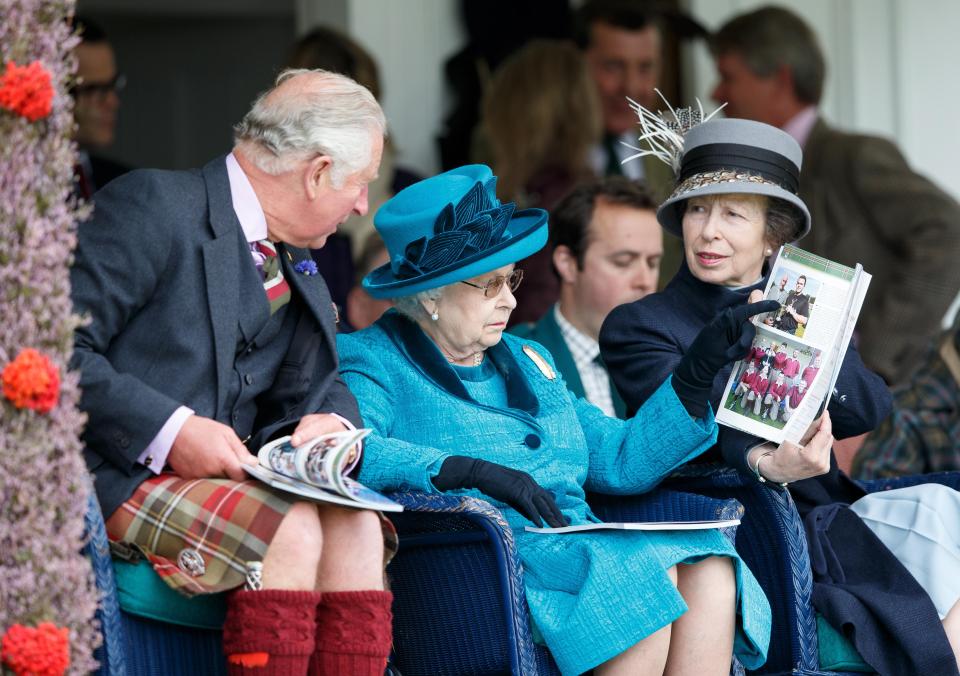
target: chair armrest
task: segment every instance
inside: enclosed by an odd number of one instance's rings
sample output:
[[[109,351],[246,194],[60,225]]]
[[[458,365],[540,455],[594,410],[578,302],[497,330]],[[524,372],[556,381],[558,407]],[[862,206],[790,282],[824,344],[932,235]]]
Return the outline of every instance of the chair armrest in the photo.
[[[595,493],[588,494],[588,501],[595,515],[606,521],[659,521],[740,519],[745,511],[740,503],[734,499],[721,499],[687,492],[661,489],[634,496],[618,496]]]
[[[387,514],[398,530],[400,544],[397,559],[416,548],[455,546],[459,543],[481,543],[491,550],[496,562],[499,604],[503,608],[507,631],[507,646],[511,672],[521,674],[537,674],[536,660],[524,590],[521,564],[517,555],[513,531],[500,512],[487,502],[472,497],[441,494],[429,494],[417,491],[388,493],[389,498],[405,506],[403,512]],[[402,654],[403,646],[397,641],[398,654]],[[448,571],[440,570],[437,574],[446,575]],[[448,574],[453,575],[459,572],[451,569]]]
[[[98,673],[104,676],[122,676],[127,673],[121,617],[108,540],[101,511],[92,488],[90,485],[86,512],[84,517],[85,543],[83,553],[90,560],[96,586],[101,596],[96,614],[102,636],[102,644],[95,650],[94,657],[100,664]]]
[[[858,482],[866,492],[870,493],[882,490],[890,490],[928,483],[939,483],[960,491],[960,472],[953,471],[889,478],[884,478]]]

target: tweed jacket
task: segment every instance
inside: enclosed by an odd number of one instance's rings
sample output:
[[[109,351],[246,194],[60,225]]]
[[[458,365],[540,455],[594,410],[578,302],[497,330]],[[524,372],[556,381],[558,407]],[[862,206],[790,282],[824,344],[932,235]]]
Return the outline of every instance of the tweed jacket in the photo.
[[[233,208],[224,156],[196,171],[138,170],[117,179],[98,193],[94,218],[80,225],[75,262],[70,270],[74,309],[91,320],[76,330],[72,368],[80,370],[81,408],[89,418],[83,438],[87,465],[94,474],[97,494],[105,515],[111,514],[151,472],[136,461],[177,407],[185,404],[198,414],[231,425],[226,398],[241,329],[239,317],[242,304],[252,302],[239,297],[241,265],[252,265],[240,225]],[[286,432],[304,413],[336,412],[360,425],[356,402],[338,375],[333,311],[330,298],[321,277],[295,273],[293,264],[310,258],[308,250],[286,247],[292,260],[282,257],[286,279],[307,308],[286,362],[278,374],[257,374],[275,379],[271,392],[278,392],[277,413],[271,420],[259,420],[248,443],[254,450],[271,437]]]
[[[804,249],[849,266],[860,262],[873,277],[858,323],[859,349],[865,363],[893,383],[903,382],[918,364],[929,341],[938,334],[940,321],[960,287],[960,204],[926,178],[914,172],[894,144],[881,138],[846,133],[831,129],[821,118],[814,126],[804,148],[804,158],[800,178],[800,195],[810,210],[813,226],[811,234],[799,243]]]
[[[366,330],[338,336],[342,372],[374,433],[367,437],[361,481],[379,490],[410,489],[437,492],[431,480],[449,455],[475,456],[524,471],[555,495],[559,509],[576,525],[596,520],[584,499],[584,489],[616,494],[647,492],[674,468],[713,444],[716,428],[712,418],[694,421],[686,412],[667,382],[630,421],[612,419],[584,400],[575,398],[568,390],[549,353],[539,344],[508,334],[486,352],[505,381],[508,408],[497,408],[474,400],[433,343],[416,324],[391,311]],[[613,657],[682,614],[687,609],[664,570],[679,562],[719,553],[734,560],[740,600],[736,653],[750,669],[764,663],[769,633],[769,607],[754,578],[725,537],[716,530],[614,533],[601,531],[564,536],[529,533],[522,529],[531,523],[512,508],[472,489],[455,492],[483,498],[501,509],[514,530],[518,552],[524,567],[525,590],[533,621],[564,674],[580,674]]]
[[[960,327],[956,324],[931,344],[921,364],[908,381],[893,389],[893,412],[866,439],[854,458],[851,473],[856,479],[871,479],[960,470],[960,349]]]
[[[551,308],[543,316],[536,324],[525,323],[514,327],[509,331],[515,335],[535,341],[544,346],[553,357],[559,371],[571,392],[578,398],[585,398],[585,390],[576,364]],[[625,405],[611,379],[610,386],[613,405],[618,418],[625,418]]]

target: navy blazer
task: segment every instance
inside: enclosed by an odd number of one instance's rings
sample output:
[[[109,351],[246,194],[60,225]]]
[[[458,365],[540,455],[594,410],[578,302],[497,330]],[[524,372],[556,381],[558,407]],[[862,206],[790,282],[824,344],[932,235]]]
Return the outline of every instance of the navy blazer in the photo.
[[[80,370],[81,408],[89,418],[83,438],[87,465],[94,474],[97,496],[107,517],[152,473],[135,462],[178,406],[187,405],[199,415],[230,425],[226,397],[237,347],[242,298],[239,294],[241,266],[251,264],[240,225],[233,208],[224,156],[195,171],[137,170],[119,178],[98,193],[94,217],[80,226],[75,260],[70,273],[75,312],[89,317],[89,322],[77,329],[71,368]],[[287,407],[271,402],[284,417],[260,423],[247,444],[254,450],[271,437],[287,433],[303,414],[335,411],[359,426],[361,421],[355,400],[338,375],[333,307],[322,277],[297,274],[292,266],[311,257],[308,250],[286,247],[294,260],[283,260],[285,276],[304,302],[307,325],[301,324],[274,385],[294,398]]]

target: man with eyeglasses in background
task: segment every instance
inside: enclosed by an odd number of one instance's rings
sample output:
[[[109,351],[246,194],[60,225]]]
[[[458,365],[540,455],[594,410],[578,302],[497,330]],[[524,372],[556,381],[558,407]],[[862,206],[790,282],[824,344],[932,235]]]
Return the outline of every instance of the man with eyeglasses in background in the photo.
[[[115,178],[129,171],[130,167],[98,155],[113,144],[117,114],[120,104],[119,93],[125,85],[125,77],[118,73],[114,51],[104,30],[97,24],[84,17],[76,16],[73,21],[74,30],[78,31],[81,39],[75,51],[77,59],[77,79],[72,91],[75,103],[76,139],[79,149],[78,161],[75,170],[75,191],[78,196],[89,201],[97,190]]]

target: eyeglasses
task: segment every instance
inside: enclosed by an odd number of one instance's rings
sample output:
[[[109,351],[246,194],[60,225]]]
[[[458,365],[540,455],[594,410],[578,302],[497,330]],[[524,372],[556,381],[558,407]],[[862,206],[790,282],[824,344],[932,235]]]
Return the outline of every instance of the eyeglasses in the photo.
[[[104,99],[112,92],[117,93],[121,92],[125,87],[127,83],[126,76],[122,74],[117,74],[110,80],[106,82],[81,84],[75,85],[71,91],[75,97],[84,96],[89,96]]]
[[[460,282],[472,287],[484,290],[484,294],[486,298],[494,298],[498,296],[505,282],[511,291],[516,291],[523,279],[523,269],[516,269],[511,274],[504,276],[498,276],[491,279],[484,285],[480,285],[467,281]]]

